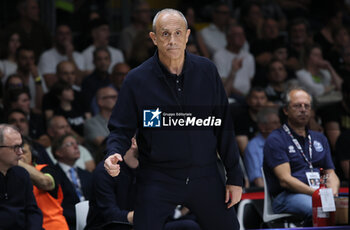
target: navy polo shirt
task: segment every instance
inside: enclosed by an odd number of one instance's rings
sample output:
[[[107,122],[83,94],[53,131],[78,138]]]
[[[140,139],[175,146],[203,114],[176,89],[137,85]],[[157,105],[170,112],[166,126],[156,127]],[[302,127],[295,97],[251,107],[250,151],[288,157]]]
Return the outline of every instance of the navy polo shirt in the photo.
[[[186,66],[186,62],[184,62],[184,65],[181,73],[178,75],[170,73],[168,69],[160,62],[157,51],[156,53],[157,59],[157,63],[158,63],[165,77],[165,79],[172,92],[176,97],[179,103],[179,104],[183,105],[184,103],[183,91],[184,87],[184,74]]]
[[[289,162],[292,176],[298,179],[308,185],[306,174],[309,170],[310,172],[309,165],[304,158],[301,153],[294,144],[290,136],[284,131],[283,126],[270,134],[266,141],[264,148],[264,169],[266,178],[270,193],[272,196],[276,196],[286,189],[281,187],[278,179],[272,171],[275,167],[284,163]],[[312,146],[312,164],[315,172],[319,172],[319,168],[328,169],[334,169],[334,165],[332,161],[329,145],[325,136],[321,133],[310,130],[307,130],[307,134],[310,134]],[[293,135],[299,142],[306,156],[310,161],[309,146],[309,142],[307,137],[303,137],[298,135],[289,127]]]

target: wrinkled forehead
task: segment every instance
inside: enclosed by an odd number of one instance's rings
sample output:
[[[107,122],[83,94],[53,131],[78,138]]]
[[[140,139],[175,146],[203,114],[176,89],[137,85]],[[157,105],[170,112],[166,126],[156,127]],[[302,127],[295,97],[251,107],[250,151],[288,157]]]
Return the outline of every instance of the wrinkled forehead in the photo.
[[[186,30],[186,23],[182,17],[178,14],[174,12],[174,13],[165,12],[160,14],[156,22],[156,29],[159,30],[175,30],[179,29],[182,30]]]
[[[290,94],[291,98],[291,101],[290,99],[291,104],[303,102],[304,103],[311,103],[311,98],[309,94],[302,90],[294,90],[293,91],[292,90]]]
[[[16,130],[12,128],[9,127],[4,130],[4,137],[3,144],[14,144],[12,143],[18,144],[22,143],[22,138],[20,133]]]

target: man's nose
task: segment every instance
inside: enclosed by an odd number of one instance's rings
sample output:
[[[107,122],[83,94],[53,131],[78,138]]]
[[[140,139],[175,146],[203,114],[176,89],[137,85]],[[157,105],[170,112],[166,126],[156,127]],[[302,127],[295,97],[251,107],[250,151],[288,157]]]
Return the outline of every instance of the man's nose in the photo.
[[[170,43],[173,44],[175,43],[175,34],[171,34],[170,37]]]
[[[18,153],[18,155],[23,155],[24,153],[23,148],[19,148]]]

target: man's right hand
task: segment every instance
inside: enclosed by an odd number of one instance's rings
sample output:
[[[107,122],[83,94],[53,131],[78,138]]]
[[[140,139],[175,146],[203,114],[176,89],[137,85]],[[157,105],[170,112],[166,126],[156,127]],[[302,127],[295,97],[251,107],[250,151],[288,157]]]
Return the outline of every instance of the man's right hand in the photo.
[[[128,211],[127,218],[128,222],[132,224],[133,224],[133,221],[134,211],[130,211],[129,213]]]
[[[107,158],[104,163],[104,166],[109,175],[113,177],[118,176],[120,172],[120,165],[118,163],[119,161],[123,161],[123,159],[121,155],[117,153],[115,153]]]

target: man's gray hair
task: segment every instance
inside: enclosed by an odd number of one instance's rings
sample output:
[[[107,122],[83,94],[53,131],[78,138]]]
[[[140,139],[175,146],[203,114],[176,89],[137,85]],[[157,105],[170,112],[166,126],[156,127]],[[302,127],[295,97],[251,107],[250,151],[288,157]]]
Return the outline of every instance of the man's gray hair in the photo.
[[[277,108],[271,107],[265,107],[263,108],[258,112],[257,117],[257,123],[260,124],[266,124],[268,123],[268,119],[269,115],[274,114],[277,116],[278,116],[278,112]]]
[[[290,93],[293,91],[304,91],[310,98],[310,103],[312,106],[313,100],[312,96],[305,88],[298,86],[294,86],[290,88],[289,88],[286,93],[284,99],[284,108],[287,108],[288,107],[291,100]]]
[[[152,27],[153,32],[156,33],[156,21],[157,21],[160,14],[164,13],[173,14],[177,14],[181,16],[185,23],[186,27],[186,29],[188,28],[188,24],[186,19],[184,15],[179,11],[174,9],[168,8],[166,8],[158,12],[155,16],[153,20]]]
[[[0,145],[3,145],[4,144],[5,134],[8,131],[12,129],[12,130],[18,132],[19,134],[19,130],[15,126],[7,124],[0,124]]]

